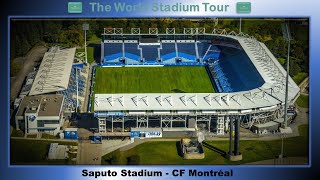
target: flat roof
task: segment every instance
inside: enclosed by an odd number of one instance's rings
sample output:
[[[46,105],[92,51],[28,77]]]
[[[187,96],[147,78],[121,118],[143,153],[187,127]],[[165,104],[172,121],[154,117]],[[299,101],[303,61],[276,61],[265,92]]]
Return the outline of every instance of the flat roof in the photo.
[[[262,124],[256,124],[252,125],[258,128],[265,128],[272,127],[280,124],[278,123],[273,121],[269,121],[269,122]]]
[[[64,132],[65,131],[78,131],[78,128],[65,128]]]
[[[49,51],[45,53],[40,66],[29,94],[30,95],[46,94],[47,93],[59,91],[66,90],[68,86],[71,70],[75,54],[76,48],[67,48],[63,49],[59,47],[52,47]]]
[[[59,116],[63,105],[64,97],[63,95],[59,94],[54,94],[50,95],[46,95],[26,96],[24,97],[20,105],[17,113],[16,116],[24,116],[25,113],[37,113],[39,117],[40,116]]]
[[[283,123],[284,122],[284,118],[279,118],[272,121],[279,123]]]
[[[162,132],[162,128],[131,128],[131,132],[134,131],[158,131]]]
[[[67,150],[67,146],[65,145],[60,145],[57,143],[51,143],[50,146],[48,154],[48,159],[66,159],[68,155]]]

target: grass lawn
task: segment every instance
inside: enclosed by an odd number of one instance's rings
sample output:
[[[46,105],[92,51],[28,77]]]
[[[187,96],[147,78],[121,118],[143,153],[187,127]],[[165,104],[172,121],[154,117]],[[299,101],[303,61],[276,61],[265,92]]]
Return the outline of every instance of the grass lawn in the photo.
[[[35,140],[28,140],[14,139],[10,139],[10,156],[11,164],[15,165],[24,164],[68,164],[72,162],[65,160],[47,160],[46,158],[49,148],[51,141]],[[77,145],[77,143],[67,142],[59,142],[59,144]]]
[[[91,106],[91,112],[95,111],[94,110],[94,96],[90,96]]]
[[[204,67],[126,67],[128,68],[120,67],[116,67],[112,68],[96,68],[95,80],[94,93],[163,93],[205,93],[214,92],[214,90],[207,73]]]
[[[97,37],[95,34],[93,35],[88,39],[90,40],[87,40],[87,44],[100,44],[101,40],[101,38]]]
[[[308,75],[308,74],[304,72],[301,72],[299,73],[293,77],[293,79],[298,86]]]
[[[309,106],[309,96],[305,95],[303,95],[301,94],[297,100],[296,102],[298,106],[304,108],[308,108]]]
[[[88,63],[90,63],[94,62],[94,48],[92,47],[87,47],[87,55]],[[79,48],[81,49],[77,49],[76,52],[76,53],[79,52],[84,52],[85,51],[84,48]]]
[[[184,160],[178,153],[179,142],[172,141],[152,142],[147,142],[139,145],[129,150],[122,152],[118,150],[108,154],[102,157],[102,164],[127,164],[133,156],[134,156],[136,164],[147,165],[157,165],[176,164],[174,165],[183,164],[201,164],[205,165],[228,164],[240,164],[264,160],[271,159],[280,154],[281,140],[264,141],[252,140],[242,140],[240,143],[240,151],[243,155],[243,160],[238,162],[230,162],[220,154],[207,147],[212,146],[226,152],[228,151],[228,141],[205,141],[209,146],[204,146],[205,158],[200,160]],[[284,138],[284,154],[289,157],[300,156],[308,157],[308,125],[299,126],[300,137]]]

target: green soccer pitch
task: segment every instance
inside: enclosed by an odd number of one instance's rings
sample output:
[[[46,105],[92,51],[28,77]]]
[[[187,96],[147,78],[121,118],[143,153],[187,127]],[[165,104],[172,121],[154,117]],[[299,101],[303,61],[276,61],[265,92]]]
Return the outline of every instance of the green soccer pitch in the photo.
[[[94,94],[123,93],[211,93],[215,91],[210,81],[209,75],[207,73],[205,67],[193,66],[191,67],[121,67],[99,68],[96,69],[94,89]]]

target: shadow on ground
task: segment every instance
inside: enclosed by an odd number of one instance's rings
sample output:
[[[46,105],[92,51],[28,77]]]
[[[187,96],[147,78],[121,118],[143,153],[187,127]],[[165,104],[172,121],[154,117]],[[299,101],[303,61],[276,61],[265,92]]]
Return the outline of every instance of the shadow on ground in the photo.
[[[176,144],[177,153],[179,156],[183,158],[182,149],[181,148],[180,141],[177,141]]]
[[[187,93],[185,91],[178,89],[172,89],[171,91],[175,93]]]
[[[207,148],[213,151],[218,153],[219,154],[223,157],[226,157],[227,153],[227,152],[220,149],[209,144],[205,142],[203,142],[202,145]]]
[[[83,128],[88,130],[92,130],[94,128],[98,128],[98,122],[97,118],[95,118],[93,113],[83,113],[79,114],[78,122],[78,126],[79,128]]]
[[[93,47],[94,49],[94,58],[96,63],[99,63],[100,61],[101,55],[100,57],[101,53],[101,45],[99,44],[89,44],[88,47]]]

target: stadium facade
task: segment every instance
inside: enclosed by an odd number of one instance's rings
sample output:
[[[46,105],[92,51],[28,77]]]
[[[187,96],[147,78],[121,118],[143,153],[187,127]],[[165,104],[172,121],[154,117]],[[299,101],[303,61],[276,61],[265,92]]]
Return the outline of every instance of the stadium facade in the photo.
[[[40,65],[35,70],[28,74],[25,85],[23,87],[19,95],[15,100],[14,105],[16,109],[15,120],[16,130],[23,130],[27,134],[36,134],[40,132],[43,132],[55,135],[62,132],[61,128],[66,120],[71,117],[71,113],[75,112],[77,108],[81,107],[81,101],[84,97],[84,92],[86,80],[84,71],[87,71],[83,68],[79,68],[78,64],[74,64],[76,48],[65,48],[53,46],[45,53]],[[77,95],[79,100],[77,102]]]
[[[24,97],[18,109],[17,113],[15,117],[16,125],[16,129],[20,130],[24,130],[25,134],[31,134],[40,132],[44,132],[49,134],[56,135],[60,132],[60,128],[63,124],[65,122],[63,116],[63,110],[64,96],[59,94],[45,94],[47,95],[42,95],[28,96]]]
[[[231,132],[235,127],[236,134],[239,138],[239,125],[249,129],[255,124],[263,124],[282,117],[284,113],[285,85],[286,72],[264,43],[257,41],[254,37],[241,33],[229,32],[219,29],[215,29],[210,33],[206,33],[204,28],[185,28],[183,33],[175,33],[175,28],[167,28],[165,34],[160,34],[156,28],[149,28],[149,33],[140,33],[140,28],[132,28],[130,33],[123,33],[122,28],[106,28],[102,34],[103,38],[101,45],[101,60],[100,65],[104,67],[157,66],[205,66],[218,93],[159,93],[141,94],[137,93],[125,94],[94,94],[94,115],[98,120],[100,135],[107,136],[117,133],[127,134],[133,128],[141,128],[146,129],[160,128],[164,131],[193,131],[200,130],[218,135],[224,135],[227,131]],[[298,96],[300,90],[293,80],[289,77],[289,103],[293,104]]]

